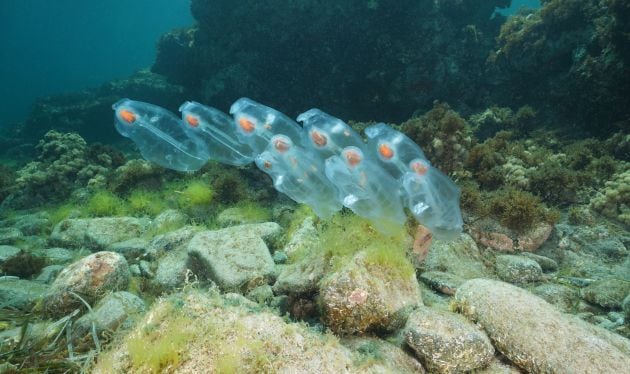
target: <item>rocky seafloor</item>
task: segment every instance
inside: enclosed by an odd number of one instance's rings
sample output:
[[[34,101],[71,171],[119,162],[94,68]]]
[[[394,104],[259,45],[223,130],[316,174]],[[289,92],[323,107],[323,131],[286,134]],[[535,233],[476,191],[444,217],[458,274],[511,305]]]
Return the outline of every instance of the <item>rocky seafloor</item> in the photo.
[[[191,7],[198,24],[163,36],[153,69],[82,92],[39,100],[29,118],[0,136],[0,372],[283,372],[340,373],[345,372],[630,373],[630,141],[627,99],[628,83],[627,19],[630,9],[624,1],[544,1],[541,10],[522,12],[509,19],[489,18],[495,6],[506,6],[510,1],[479,3],[444,0],[415,2],[371,1],[363,8],[348,0],[318,13],[317,22],[306,22],[322,6],[316,1],[294,2],[285,11],[301,17],[288,18],[281,12],[266,15],[268,23],[249,30],[248,6],[264,12],[259,3],[194,0]],[[421,146],[432,163],[450,176],[460,188],[465,232],[450,241],[435,240],[411,218],[396,236],[382,237],[368,222],[345,210],[329,220],[320,220],[309,210],[274,191],[270,180],[254,167],[227,167],[212,162],[195,173],[176,173],[148,163],[114,132],[111,104],[124,96],[173,108],[188,98],[223,107],[243,93],[289,113],[315,106],[345,119],[389,121]],[[340,33],[356,42],[348,54],[345,38],[330,37],[327,46],[305,49],[313,35]],[[332,22],[340,14],[352,15],[348,24],[360,32],[349,34]],[[291,90],[281,89],[284,76],[303,77]],[[294,64],[307,54],[317,56],[322,65]],[[282,23],[285,37],[264,43]],[[244,55],[233,35],[252,42]],[[391,8],[391,19],[376,18],[375,10]],[[322,81],[320,66],[338,66]],[[211,16],[218,10],[227,16],[219,21]],[[359,132],[367,123],[349,122]],[[277,63],[279,53],[289,62]]]
[[[582,372],[623,373],[630,365],[630,268],[628,220],[629,187],[627,162],[620,158],[629,138],[618,133],[605,140],[564,141],[551,135],[516,138],[503,130],[482,142],[468,137],[496,108],[465,119],[442,103],[424,115],[399,125],[421,141],[427,128],[436,136],[425,148],[430,158],[447,151],[452,155],[439,166],[454,175],[463,190],[464,233],[450,241],[431,240],[426,230],[412,220],[397,235],[385,237],[348,210],[328,220],[318,220],[306,206],[298,206],[273,190],[265,176],[252,167],[234,168],[211,163],[195,173],[175,173],[107,146],[86,143],[78,134],[50,131],[38,142],[35,159],[7,174],[0,226],[0,337],[4,371],[183,372],[507,372]],[[538,193],[542,182],[549,194]]]

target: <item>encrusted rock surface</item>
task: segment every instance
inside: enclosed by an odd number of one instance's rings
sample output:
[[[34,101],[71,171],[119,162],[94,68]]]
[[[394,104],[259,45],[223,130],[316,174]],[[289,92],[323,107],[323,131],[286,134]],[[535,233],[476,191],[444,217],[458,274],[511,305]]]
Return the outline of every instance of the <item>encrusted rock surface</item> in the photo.
[[[112,252],[97,252],[81,259],[65,268],[57,277],[44,297],[43,302],[43,309],[46,314],[53,316],[61,316],[75,308],[83,306],[82,302],[75,296],[78,295],[88,303],[94,303],[104,296],[107,292],[126,289],[129,283],[131,276],[127,262],[122,255]]]
[[[360,252],[349,261],[339,270],[327,276],[320,284],[320,295],[324,324],[337,334],[360,334],[370,330],[393,330],[402,326],[405,322],[409,312],[421,302],[421,296],[415,274],[405,277],[389,272],[381,267],[366,263],[364,253]]]
[[[416,353],[424,365],[429,371],[442,373],[461,372],[477,369],[488,365],[494,356],[494,349],[487,335],[478,327],[460,315],[427,307],[420,307],[412,312],[407,321],[404,331],[405,341]]]
[[[455,297],[458,309],[466,316],[480,325],[490,337],[495,347],[515,364],[530,372],[593,373],[625,373],[630,367],[630,343],[625,339],[562,313],[543,300],[522,289],[503,282],[486,279],[475,279],[466,282],[459,288]]]
[[[542,270],[538,262],[523,256],[511,255],[501,255],[496,257],[496,263],[495,267],[499,278],[507,282],[518,284],[524,284],[540,280],[542,277]]]

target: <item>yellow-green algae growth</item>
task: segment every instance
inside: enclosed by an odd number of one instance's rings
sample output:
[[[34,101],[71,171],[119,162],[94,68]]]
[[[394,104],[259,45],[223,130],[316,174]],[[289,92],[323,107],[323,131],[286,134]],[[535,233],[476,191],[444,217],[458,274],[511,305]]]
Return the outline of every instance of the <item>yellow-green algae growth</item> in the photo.
[[[289,256],[290,263],[298,262],[309,256],[318,254],[316,252],[326,257],[331,267],[330,271],[337,271],[358,252],[365,251],[365,265],[377,266],[390,275],[399,278],[406,279],[415,272],[413,265],[407,257],[407,250],[410,245],[410,237],[404,227],[400,227],[393,235],[386,235],[377,231],[368,220],[353,214],[339,213],[328,220],[320,221],[317,228],[318,240],[316,245],[301,248]],[[300,212],[297,217],[303,219],[304,215]]]
[[[213,290],[206,291],[188,288],[181,292],[158,300],[133,330],[113,344],[111,349],[100,355],[91,371],[95,373],[121,373],[125,372],[144,373],[172,372],[185,373],[209,372],[218,373],[335,372],[359,372],[372,365],[388,366],[377,357],[366,363],[365,354],[360,359],[350,350],[342,346],[337,338],[332,335],[315,332],[303,323],[291,323],[239,295],[234,294],[220,295]]]

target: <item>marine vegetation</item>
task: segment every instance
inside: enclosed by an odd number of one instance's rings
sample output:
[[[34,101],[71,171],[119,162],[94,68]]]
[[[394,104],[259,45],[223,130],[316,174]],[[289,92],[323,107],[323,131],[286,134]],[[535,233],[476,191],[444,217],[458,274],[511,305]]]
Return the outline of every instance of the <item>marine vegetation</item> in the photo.
[[[401,130],[424,149],[428,158],[447,174],[463,171],[464,163],[473,141],[470,127],[460,115],[450,108],[447,103],[434,103],[433,109],[421,116],[404,122],[401,126]]]
[[[501,27],[497,47],[488,60],[495,76],[501,83],[494,88],[493,97],[501,105],[530,105],[539,110],[548,124],[577,123],[577,128],[601,136],[612,130],[628,126],[627,107],[623,100],[630,95],[630,73],[627,67],[630,62],[630,54],[627,47],[627,36],[630,31],[628,19],[628,3],[615,0],[550,0],[542,2],[542,7],[535,11],[527,11],[510,17]]]
[[[502,225],[513,230],[522,231],[528,230],[538,223],[543,222],[555,223],[559,218],[559,212],[545,208],[539,199],[530,193],[514,189],[510,189],[501,191],[494,195],[490,201],[490,213],[498,218]]]
[[[84,139],[75,133],[62,134],[56,131],[49,131],[39,142],[36,148],[39,154],[36,160],[29,163],[17,171],[14,193],[12,204],[23,207],[33,206],[60,201],[69,197],[72,191],[79,187],[93,186],[98,187],[104,186],[107,177],[113,167],[117,167],[121,161],[119,154],[101,146],[88,146]],[[96,152],[91,150],[101,150]]]

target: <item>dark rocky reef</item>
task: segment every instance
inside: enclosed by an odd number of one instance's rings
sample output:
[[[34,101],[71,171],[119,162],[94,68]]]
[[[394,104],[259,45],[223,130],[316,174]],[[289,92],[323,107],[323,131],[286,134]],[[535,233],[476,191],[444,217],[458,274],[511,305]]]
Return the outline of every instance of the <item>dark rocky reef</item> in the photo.
[[[501,28],[496,50],[490,54],[488,78],[494,81],[493,98],[496,104],[516,106],[531,105],[540,110],[547,122],[582,130],[594,135],[608,135],[612,130],[630,127],[630,115],[626,99],[630,96],[630,6],[627,1],[611,0],[545,0],[541,10],[521,13],[510,18]]]
[[[43,98],[36,102],[29,118],[25,121],[16,125],[0,137],[0,149],[13,158],[23,155],[32,156],[32,148],[49,130],[53,129],[59,132],[76,132],[89,143],[96,142],[110,143],[120,139],[120,135],[116,131],[113,124],[112,104],[124,97],[128,97],[166,107],[172,110],[176,110],[186,96],[182,87],[168,83],[162,76],[146,71],[141,71],[127,78],[106,83],[99,87],[62,95],[56,95]]]
[[[345,0],[325,4],[312,0],[289,2],[275,0],[262,2],[249,0],[236,3],[224,0],[192,0],[191,10],[198,23],[193,28],[174,31],[163,36],[159,44],[157,58],[152,70],[167,77],[173,83],[182,85],[193,94],[193,99],[225,109],[238,97],[247,96],[276,108],[292,116],[311,107],[319,107],[341,118],[363,120],[402,121],[418,109],[429,110],[436,99],[446,101],[458,111],[480,106],[491,94],[482,80],[488,52],[493,48],[503,17],[491,17],[496,7],[508,7],[510,0],[471,2],[451,0],[434,1],[386,0],[360,2]]]

